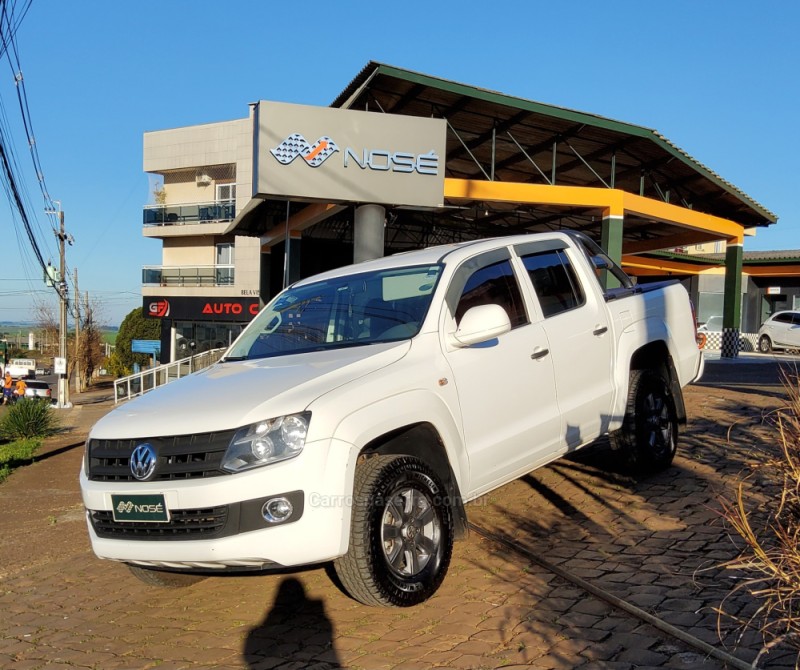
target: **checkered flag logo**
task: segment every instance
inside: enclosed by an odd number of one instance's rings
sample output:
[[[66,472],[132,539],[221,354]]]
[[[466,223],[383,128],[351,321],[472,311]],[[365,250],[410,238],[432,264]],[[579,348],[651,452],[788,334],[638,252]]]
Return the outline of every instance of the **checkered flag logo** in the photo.
[[[300,155],[311,167],[318,167],[331,155],[340,150],[331,138],[326,136],[320,137],[312,146],[300,133],[294,133],[269,152],[282,164],[288,165]]]

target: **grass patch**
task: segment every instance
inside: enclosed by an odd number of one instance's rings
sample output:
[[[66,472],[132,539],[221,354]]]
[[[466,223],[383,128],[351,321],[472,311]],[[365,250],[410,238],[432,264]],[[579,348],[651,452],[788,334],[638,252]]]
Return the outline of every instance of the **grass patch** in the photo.
[[[36,452],[43,442],[40,438],[27,438],[13,441],[9,443],[0,445],[0,482],[4,481],[16,467],[29,464],[33,459]]]
[[[783,408],[774,415],[773,428],[775,443],[778,447],[774,453],[766,456],[760,467],[761,474],[772,483],[774,493],[767,496],[766,503],[750,499],[749,491],[740,483],[734,493],[722,502],[724,515],[731,529],[744,542],[741,554],[724,566],[737,573],[738,582],[733,591],[746,590],[758,604],[758,608],[748,619],[734,618],[742,628],[755,628],[761,632],[764,643],[752,667],[775,647],[788,647],[796,653],[797,667],[800,667],[800,424],[800,375],[783,375],[788,398]],[[717,611],[724,615],[724,605]]]

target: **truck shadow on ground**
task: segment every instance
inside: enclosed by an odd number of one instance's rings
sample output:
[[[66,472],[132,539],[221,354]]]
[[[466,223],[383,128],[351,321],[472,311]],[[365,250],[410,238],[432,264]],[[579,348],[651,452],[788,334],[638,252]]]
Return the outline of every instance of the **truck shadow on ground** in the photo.
[[[763,643],[759,634],[740,625],[754,615],[759,604],[748,591],[731,591],[738,578],[723,566],[740,552],[742,543],[728,531],[720,501],[731,496],[742,481],[754,505],[774,495],[769,477],[757,467],[765,453],[776,448],[769,432],[770,407],[750,407],[742,396],[726,406],[727,416],[701,416],[684,429],[676,462],[664,472],[637,477],[622,464],[605,439],[508,484],[502,497],[470,510],[470,521],[508,540],[534,556],[541,557],[711,644],[751,661]],[[531,605],[526,611],[509,610],[499,627],[510,644],[538,635],[551,660],[569,664],[590,661],[602,663],[631,662],[639,652],[639,661],[651,665],[682,661],[685,667],[722,667],[719,662],[710,660],[603,602],[525,558],[525,554],[496,550],[525,572],[539,576],[528,589]]]

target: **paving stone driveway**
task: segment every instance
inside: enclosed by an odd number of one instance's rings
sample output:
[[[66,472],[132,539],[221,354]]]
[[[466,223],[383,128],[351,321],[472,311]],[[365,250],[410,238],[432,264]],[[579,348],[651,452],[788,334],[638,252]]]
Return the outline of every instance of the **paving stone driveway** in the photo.
[[[276,575],[213,578],[181,590],[146,588],[120,565],[95,559],[88,546],[76,478],[82,450],[72,448],[24,468],[0,486],[0,509],[23,511],[0,518],[0,668],[56,668],[137,669],[220,668],[280,669],[341,667],[375,669],[532,667],[537,668],[722,668],[726,666],[576,587],[516,552],[472,534],[469,540],[456,545],[451,569],[437,597],[409,611],[366,608],[343,595],[324,567]],[[737,633],[733,617],[748,616],[756,604],[743,593],[726,598],[735,582],[719,565],[737,554],[719,515],[719,495],[730,492],[743,473],[748,475],[774,440],[762,417],[779,404],[781,389],[773,366],[743,362],[710,364],[705,383],[686,390],[690,419],[673,469],[640,481],[613,469],[607,446],[600,444],[530,474],[469,505],[469,520],[709,643],[743,659],[754,659],[759,639]],[[760,667],[794,668],[794,657],[774,651]],[[82,408],[73,437],[109,405]],[[749,483],[755,505],[769,493],[757,475]],[[730,616],[719,617],[715,609],[722,606]],[[20,557],[19,545],[32,548]]]

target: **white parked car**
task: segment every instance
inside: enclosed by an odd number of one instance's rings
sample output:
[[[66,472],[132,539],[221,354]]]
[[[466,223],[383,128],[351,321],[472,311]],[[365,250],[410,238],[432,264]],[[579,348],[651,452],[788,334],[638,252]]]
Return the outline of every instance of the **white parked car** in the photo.
[[[763,353],[768,353],[775,349],[800,349],[800,311],[779,311],[770,316],[759,329],[758,336],[758,342],[759,350]]]
[[[688,293],[678,281],[635,285],[592,241],[581,234],[549,233],[468,242],[401,254],[334,270],[297,282],[275,297],[255,318],[217,364],[123,404],[98,422],[88,437],[80,481],[92,547],[98,557],[127,563],[135,576],[150,584],[179,585],[213,572],[276,569],[332,561],[343,587],[362,604],[409,607],[430,598],[445,577],[455,540],[467,535],[465,503],[608,434],[624,458],[645,470],[669,467],[677,448],[678,424],[686,420],[682,388],[703,373]],[[622,286],[604,291],[598,278],[605,270]]]
[[[47,382],[39,380],[26,380],[26,385],[25,398],[33,398],[51,400],[52,394],[50,386]]]

